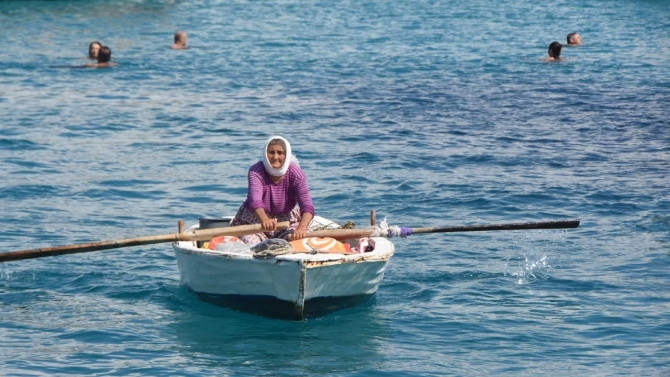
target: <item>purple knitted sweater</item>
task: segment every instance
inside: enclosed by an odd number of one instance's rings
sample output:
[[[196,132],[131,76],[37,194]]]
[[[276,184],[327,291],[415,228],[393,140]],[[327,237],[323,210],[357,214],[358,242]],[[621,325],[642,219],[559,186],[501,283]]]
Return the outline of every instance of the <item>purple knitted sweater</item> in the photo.
[[[277,183],[272,182],[271,177],[266,171],[261,160],[250,168],[248,174],[248,192],[247,199],[244,204],[252,212],[256,209],[262,207],[269,216],[290,213],[297,203],[299,205],[301,213],[315,213],[307,182],[307,178],[298,165],[291,163],[287,172],[282,180]]]

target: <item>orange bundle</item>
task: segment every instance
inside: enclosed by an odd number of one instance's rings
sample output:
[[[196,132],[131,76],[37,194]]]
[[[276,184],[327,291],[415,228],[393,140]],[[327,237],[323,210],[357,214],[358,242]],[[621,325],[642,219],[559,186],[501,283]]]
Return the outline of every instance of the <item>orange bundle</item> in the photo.
[[[316,251],[326,253],[352,253],[350,245],[329,237],[319,238],[321,237],[308,237],[303,239],[292,241],[290,243],[296,253],[310,253]]]

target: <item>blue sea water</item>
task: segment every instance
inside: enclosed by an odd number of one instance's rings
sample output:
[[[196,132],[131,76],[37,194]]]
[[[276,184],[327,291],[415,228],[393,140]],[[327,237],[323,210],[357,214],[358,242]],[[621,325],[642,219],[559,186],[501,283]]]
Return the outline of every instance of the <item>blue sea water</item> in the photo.
[[[265,138],[275,133],[288,137],[308,177],[318,215],[365,225],[373,208],[392,224],[417,227],[581,219],[579,229],[417,235],[395,241],[396,250],[378,292],[370,302],[316,319],[294,322],[254,316],[200,301],[180,285],[175,257],[169,243],[0,264],[0,375],[347,376],[539,375],[666,376],[670,370],[670,1],[581,0],[542,2],[527,0],[268,1],[64,0],[60,1],[1,1],[2,48],[0,54],[0,252],[94,241],[173,233],[180,218],[193,225],[200,216],[232,215],[246,196],[246,170],[260,155]],[[118,66],[110,69],[68,69],[85,63],[88,44],[96,39],[111,47]],[[563,62],[545,62],[547,45],[575,30],[583,36],[583,47],[563,47]],[[175,51],[168,48],[175,30],[187,31],[191,50]]]

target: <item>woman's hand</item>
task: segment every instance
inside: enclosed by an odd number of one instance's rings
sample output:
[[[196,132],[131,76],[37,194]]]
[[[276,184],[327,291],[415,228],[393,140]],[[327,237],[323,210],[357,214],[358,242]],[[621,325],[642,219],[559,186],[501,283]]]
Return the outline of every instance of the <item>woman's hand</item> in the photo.
[[[277,226],[277,220],[268,217],[264,209],[262,208],[256,208],[254,212],[260,223],[263,231],[267,232],[268,231],[272,231],[276,230]]]
[[[291,236],[291,240],[297,240],[302,239],[306,237],[307,231],[306,227],[304,228],[303,228],[299,226],[294,231]]]
[[[262,229],[265,231],[272,231],[276,230],[277,226],[277,220],[275,219],[269,218],[265,218],[262,222]]]
[[[310,213],[301,213],[301,220],[299,224],[291,236],[291,240],[296,240],[305,238],[307,234],[309,224],[310,224],[314,216]]]

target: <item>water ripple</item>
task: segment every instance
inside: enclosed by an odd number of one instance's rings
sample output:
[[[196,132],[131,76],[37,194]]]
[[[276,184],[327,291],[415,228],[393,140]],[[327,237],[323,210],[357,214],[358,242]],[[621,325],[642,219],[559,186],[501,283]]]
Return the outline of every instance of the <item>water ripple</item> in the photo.
[[[137,247],[8,263],[0,265],[1,369],[7,375],[115,374],[120,375],[489,375],[493,374],[662,375],[667,369],[670,301],[667,294],[670,235],[668,100],[670,92],[667,25],[670,8],[662,0],[613,4],[597,0],[543,4],[524,0],[506,4],[488,1],[300,2],[290,0],[269,2],[140,0],[92,2],[0,2],[0,21],[5,31],[4,53],[0,57],[0,110],[3,116],[0,144],[0,202],[5,221],[0,231],[0,251],[172,233],[181,219],[194,224],[200,216],[233,215],[245,198],[247,168],[258,159],[262,141],[278,133],[288,137],[307,175],[318,215],[365,226],[371,209],[394,225],[425,227],[581,218],[580,228],[567,231],[538,231],[426,234],[395,240],[396,251],[377,294],[365,304],[313,320],[296,323],[261,318],[201,302],[181,285],[171,245]],[[112,69],[66,69],[87,63],[86,48],[92,39],[108,43],[119,66]],[[563,48],[566,60],[556,64],[541,61],[549,41],[562,41],[571,30],[583,34],[584,46]],[[188,31],[190,51],[173,51],[167,47],[176,29]]]

